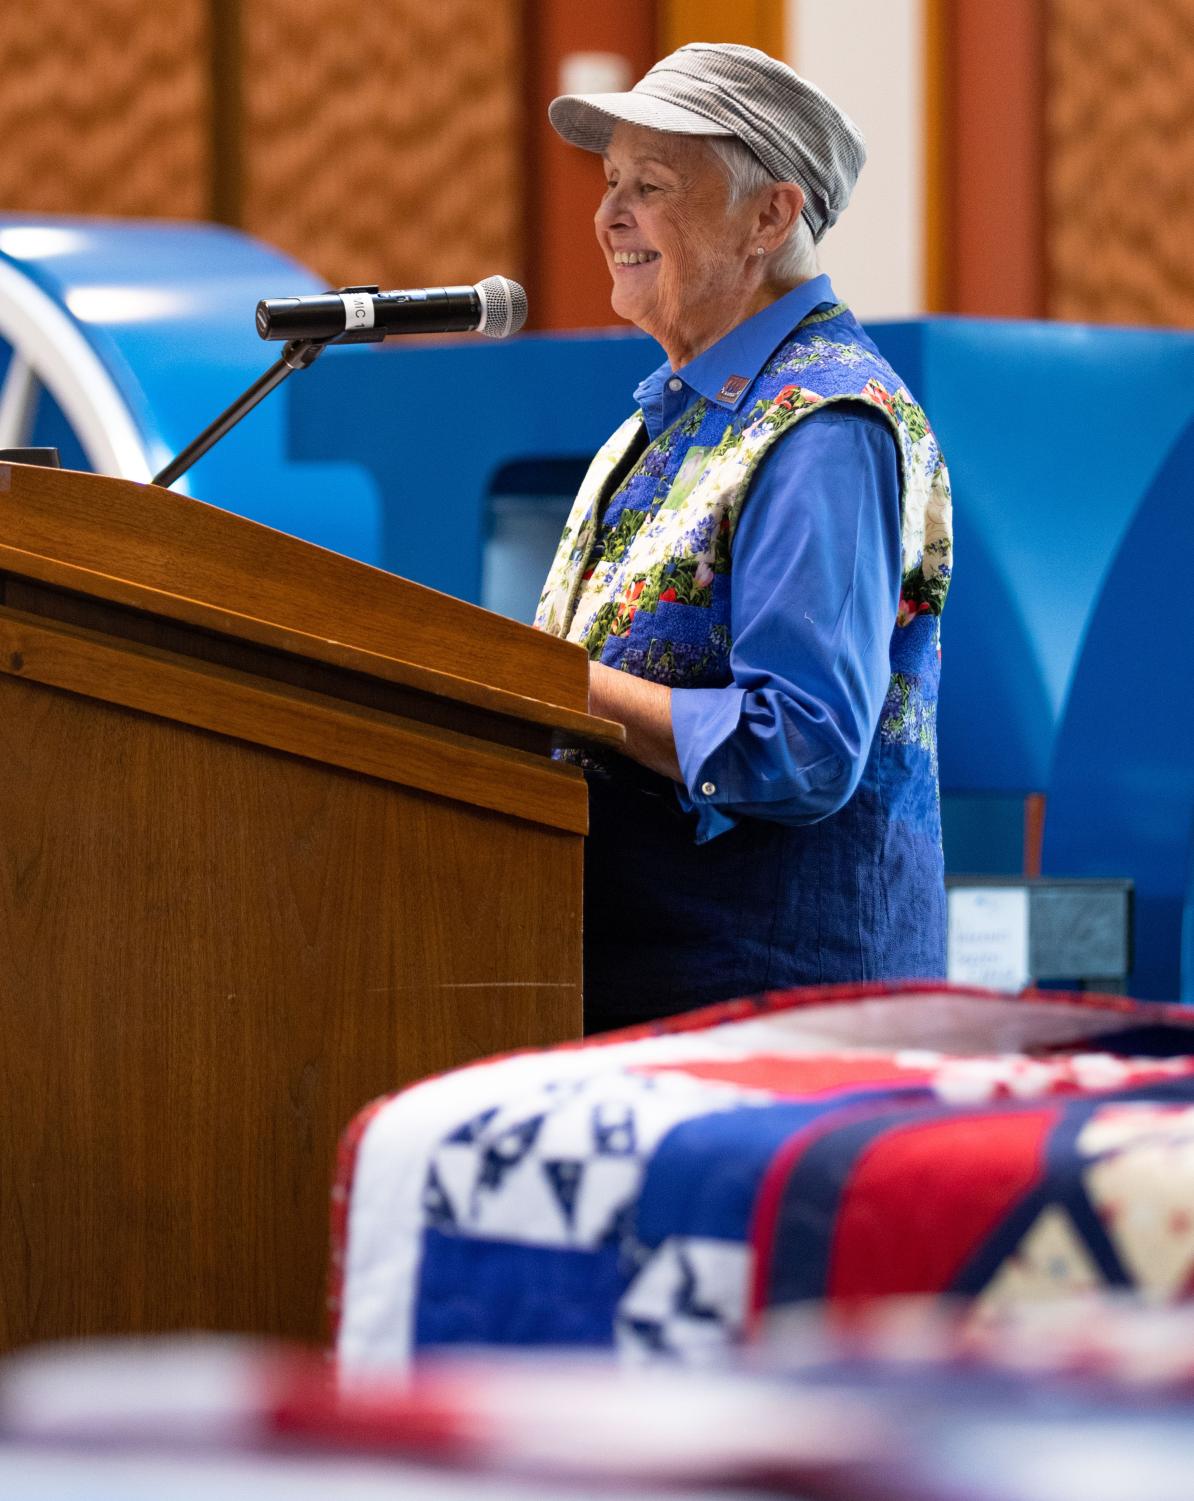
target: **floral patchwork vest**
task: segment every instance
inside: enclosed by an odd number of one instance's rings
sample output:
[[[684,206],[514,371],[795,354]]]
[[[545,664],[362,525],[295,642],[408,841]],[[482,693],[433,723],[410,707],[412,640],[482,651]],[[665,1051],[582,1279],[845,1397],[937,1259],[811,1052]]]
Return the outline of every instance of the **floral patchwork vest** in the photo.
[[[648,444],[640,412],[626,421],[595,456],[572,509],[535,616],[538,628],[584,645],[592,659],[680,689],[729,684],[734,532],[755,471],[772,444],[811,413],[833,403],[863,403],[883,416],[896,438],[900,459],[903,565],[902,596],[890,646],[891,684],[861,783],[846,807],[818,824],[748,834],[770,848],[760,879],[765,921],[747,944],[754,954],[744,969],[732,955],[733,937],[712,944],[730,973],[712,992],[690,976],[678,985],[689,1005],[770,985],[944,973],[944,922],[936,755],[939,619],[951,575],[951,503],[947,471],[925,414],[848,310],[840,304],[807,317],[766,364],[733,412],[700,398],[657,440]],[[683,877],[707,884],[709,901],[690,889],[681,908],[643,886],[645,904],[657,907],[655,933],[672,924],[678,931],[666,964],[683,973],[688,951],[703,948],[701,925],[716,927],[726,879],[740,880],[710,856],[706,875]],[[598,861],[602,842],[615,841],[611,867],[624,885],[631,825],[618,829],[619,796],[602,812],[603,781],[589,776],[595,797],[590,844]],[[590,943],[627,948],[625,913],[605,937],[586,896],[586,997],[609,955],[589,955]],[[795,893],[782,914],[784,884],[817,882],[816,921],[810,926],[807,893]],[[665,863],[691,833],[664,840],[654,858]],[[625,763],[625,787],[643,792],[650,780]],[[744,843],[737,828],[704,847]],[[636,975],[650,971],[654,958],[639,951]],[[616,964],[608,980],[616,988],[624,984]],[[910,924],[918,939],[900,942]],[[645,827],[640,806],[633,827]]]
[[[901,456],[904,585],[893,651],[893,676],[907,677],[938,650],[936,624],[948,588],[951,558],[951,506],[947,472],[925,415],[848,311],[842,307],[810,316],[768,363],[734,413],[700,399],[625,471],[645,432],[640,412],[627,420],[597,453],[584,480],[568,519],[535,616],[536,627],[584,645],[591,658],[676,687],[707,687],[729,682],[730,604],[733,532],[755,470],[773,442],[810,413],[832,402],[861,401],[881,412],[894,430]],[[932,628],[901,636],[914,619],[928,615]],[[891,734],[907,729],[905,713],[900,724],[885,722]],[[918,693],[917,718],[926,720],[927,707]]]

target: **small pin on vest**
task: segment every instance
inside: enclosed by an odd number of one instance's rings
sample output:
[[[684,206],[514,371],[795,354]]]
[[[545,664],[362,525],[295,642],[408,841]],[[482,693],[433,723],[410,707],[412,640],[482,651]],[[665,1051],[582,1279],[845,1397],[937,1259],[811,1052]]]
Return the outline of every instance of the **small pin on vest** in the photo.
[[[735,404],[750,383],[748,378],[740,375],[731,375],[726,380],[717,394],[716,400],[720,403]]]

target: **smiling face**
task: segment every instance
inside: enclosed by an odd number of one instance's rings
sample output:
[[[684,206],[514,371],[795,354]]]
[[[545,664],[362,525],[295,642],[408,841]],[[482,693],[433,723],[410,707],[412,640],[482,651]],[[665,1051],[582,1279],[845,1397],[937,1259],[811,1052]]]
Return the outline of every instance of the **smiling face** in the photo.
[[[613,280],[611,300],[614,311],[659,340],[674,368],[679,368],[771,299],[761,267],[753,261],[760,230],[759,206],[750,199],[731,208],[727,176],[708,144],[702,138],[673,135],[619,123],[605,152],[606,190],[595,217],[596,232]]]

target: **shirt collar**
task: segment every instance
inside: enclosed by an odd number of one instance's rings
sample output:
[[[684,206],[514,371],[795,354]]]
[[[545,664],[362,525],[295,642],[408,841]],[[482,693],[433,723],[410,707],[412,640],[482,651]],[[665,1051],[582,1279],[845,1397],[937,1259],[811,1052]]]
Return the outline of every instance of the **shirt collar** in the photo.
[[[820,275],[798,286],[731,330],[713,345],[674,373],[694,392],[730,410],[734,410],[773,352],[793,330],[818,305],[836,301],[828,275]],[[652,391],[658,392],[672,373],[666,362],[642,383],[635,395],[640,401]]]
[[[708,400],[733,410],[773,352],[818,304],[835,301],[828,275],[821,275],[801,284],[730,331],[712,346],[676,372],[690,387]]]

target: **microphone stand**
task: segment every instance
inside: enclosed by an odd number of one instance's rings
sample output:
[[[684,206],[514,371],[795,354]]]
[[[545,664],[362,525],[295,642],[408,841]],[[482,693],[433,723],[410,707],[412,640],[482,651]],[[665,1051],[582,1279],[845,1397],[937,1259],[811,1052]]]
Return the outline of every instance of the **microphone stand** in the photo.
[[[153,478],[152,483],[167,488],[171,485],[266,396],[296,371],[307,368],[323,351],[331,339],[296,339],[285,344],[281,357],[196,438]]]

